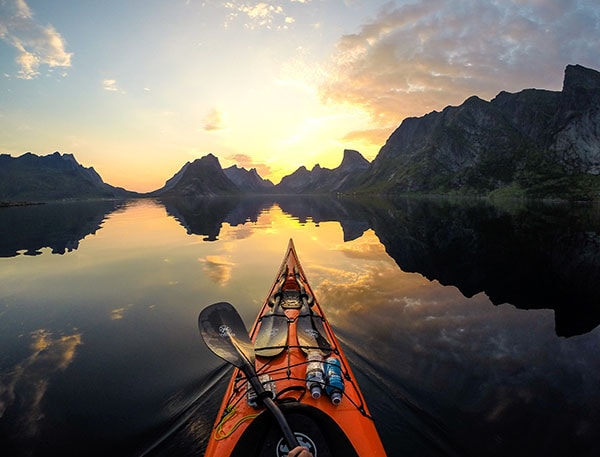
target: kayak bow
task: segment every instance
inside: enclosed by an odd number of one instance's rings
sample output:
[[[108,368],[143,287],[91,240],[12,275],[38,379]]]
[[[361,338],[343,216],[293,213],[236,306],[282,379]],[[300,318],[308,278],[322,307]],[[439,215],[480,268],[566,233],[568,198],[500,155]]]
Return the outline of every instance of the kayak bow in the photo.
[[[311,289],[299,261],[291,239],[275,281],[248,336],[254,347],[249,347],[246,336],[235,338],[247,331],[232,306],[225,303],[212,305],[216,310],[204,309],[199,318],[200,330],[208,345],[215,353],[236,366],[228,386],[209,440],[205,457],[229,456],[286,457],[288,452],[289,433],[290,427],[298,443],[308,447],[315,457],[340,456],[377,457],[386,455],[366,403],[341,347]],[[234,312],[237,318],[226,317],[234,323],[225,325],[219,321],[220,315]],[[224,349],[216,347],[224,344],[217,341],[219,334],[227,339]],[[211,327],[219,329],[214,336]],[[201,322],[209,319],[213,322],[208,324]]]

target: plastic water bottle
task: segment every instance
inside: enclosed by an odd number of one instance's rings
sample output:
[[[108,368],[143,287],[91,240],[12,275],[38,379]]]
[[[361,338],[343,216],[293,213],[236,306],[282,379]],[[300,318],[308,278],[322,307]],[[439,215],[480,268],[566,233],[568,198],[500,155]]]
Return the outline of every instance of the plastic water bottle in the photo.
[[[341,401],[344,388],[344,382],[342,373],[340,360],[334,357],[328,357],[325,362],[326,386],[326,391],[334,405],[339,405]]]
[[[325,379],[323,362],[323,358],[319,351],[311,351],[313,350],[307,352],[307,358],[308,362],[306,372],[306,384],[313,398],[316,399],[320,398],[322,390],[325,384]]]

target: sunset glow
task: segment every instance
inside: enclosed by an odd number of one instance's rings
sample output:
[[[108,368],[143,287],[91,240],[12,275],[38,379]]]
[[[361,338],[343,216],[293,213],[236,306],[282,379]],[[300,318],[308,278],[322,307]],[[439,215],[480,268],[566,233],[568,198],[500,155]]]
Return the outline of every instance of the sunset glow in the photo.
[[[489,100],[502,90],[514,92],[531,87],[560,90],[565,66],[572,63],[600,69],[600,6],[591,1],[515,0],[504,1],[345,0],[175,1],[150,0],[87,2],[5,0],[0,3],[0,153],[17,156],[29,151],[42,156],[55,151],[73,153],[82,166],[94,167],[107,183],[135,191],[155,191],[187,162],[213,152],[223,167],[238,164],[276,182],[302,165],[333,168],[340,164],[344,148],[359,150],[370,161],[403,119],[461,103],[472,94]]]

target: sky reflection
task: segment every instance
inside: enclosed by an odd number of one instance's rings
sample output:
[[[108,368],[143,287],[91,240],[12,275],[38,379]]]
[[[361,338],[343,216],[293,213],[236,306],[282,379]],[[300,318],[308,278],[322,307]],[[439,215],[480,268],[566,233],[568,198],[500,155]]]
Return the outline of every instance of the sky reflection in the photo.
[[[566,339],[555,335],[553,310],[521,310],[507,303],[496,307],[483,292],[466,299],[458,289],[400,269],[380,240],[381,234],[361,224],[361,235],[347,242],[340,222],[326,215],[314,220],[303,207],[294,217],[276,204],[252,207],[248,217],[241,211],[216,222],[206,221],[204,212],[175,216],[175,207],[144,199],[94,216],[77,248],[55,256],[50,248],[41,248],[42,255],[0,257],[0,438],[10,445],[32,455],[39,443],[66,455],[85,454],[90,447],[113,454],[134,455],[165,433],[178,453],[191,456],[204,446],[222,393],[206,386],[220,386],[223,364],[202,344],[197,327],[198,312],[211,303],[227,300],[237,307],[247,326],[251,325],[275,277],[289,239],[293,238],[305,271],[318,299],[346,350],[373,413],[389,455],[474,455],[488,449],[489,442],[496,443],[497,455],[515,454],[522,448],[533,454],[561,455],[575,442],[583,451],[598,450],[594,434],[600,422],[597,390],[600,329]],[[187,418],[180,431],[171,436],[174,422]],[[211,229],[213,242],[205,233],[193,233],[193,228]],[[392,231],[395,219],[385,226]],[[410,253],[421,260],[419,250]]]

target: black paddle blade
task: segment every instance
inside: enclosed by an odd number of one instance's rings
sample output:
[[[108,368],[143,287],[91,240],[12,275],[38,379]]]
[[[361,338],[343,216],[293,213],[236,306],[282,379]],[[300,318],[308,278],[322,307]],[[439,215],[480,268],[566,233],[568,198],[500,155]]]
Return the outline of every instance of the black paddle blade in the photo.
[[[317,349],[321,351],[322,355],[327,356],[332,352],[332,346],[326,335],[327,335],[322,319],[318,316],[314,315],[306,300],[303,300],[303,304],[297,322],[297,335],[300,347],[306,353],[311,349]]]
[[[260,326],[254,344],[256,356],[267,357],[274,357],[278,355],[285,349],[288,338],[288,319],[279,303],[277,303],[270,312],[263,316],[260,322]]]
[[[207,307],[199,314],[198,323],[200,333],[206,344],[214,353],[226,361],[239,368],[254,367],[255,357],[253,345],[249,338],[247,330],[240,316],[237,311],[230,303],[224,302],[218,302]]]
[[[200,333],[208,347],[218,356],[242,370],[260,398],[264,392],[264,388],[258,379],[255,369],[255,356],[254,349],[243,321],[233,306],[226,302],[220,302],[209,306],[200,313],[198,321]],[[267,396],[262,400],[265,407],[272,413],[280,428],[291,450],[298,445],[298,442],[285,417],[273,399]]]

